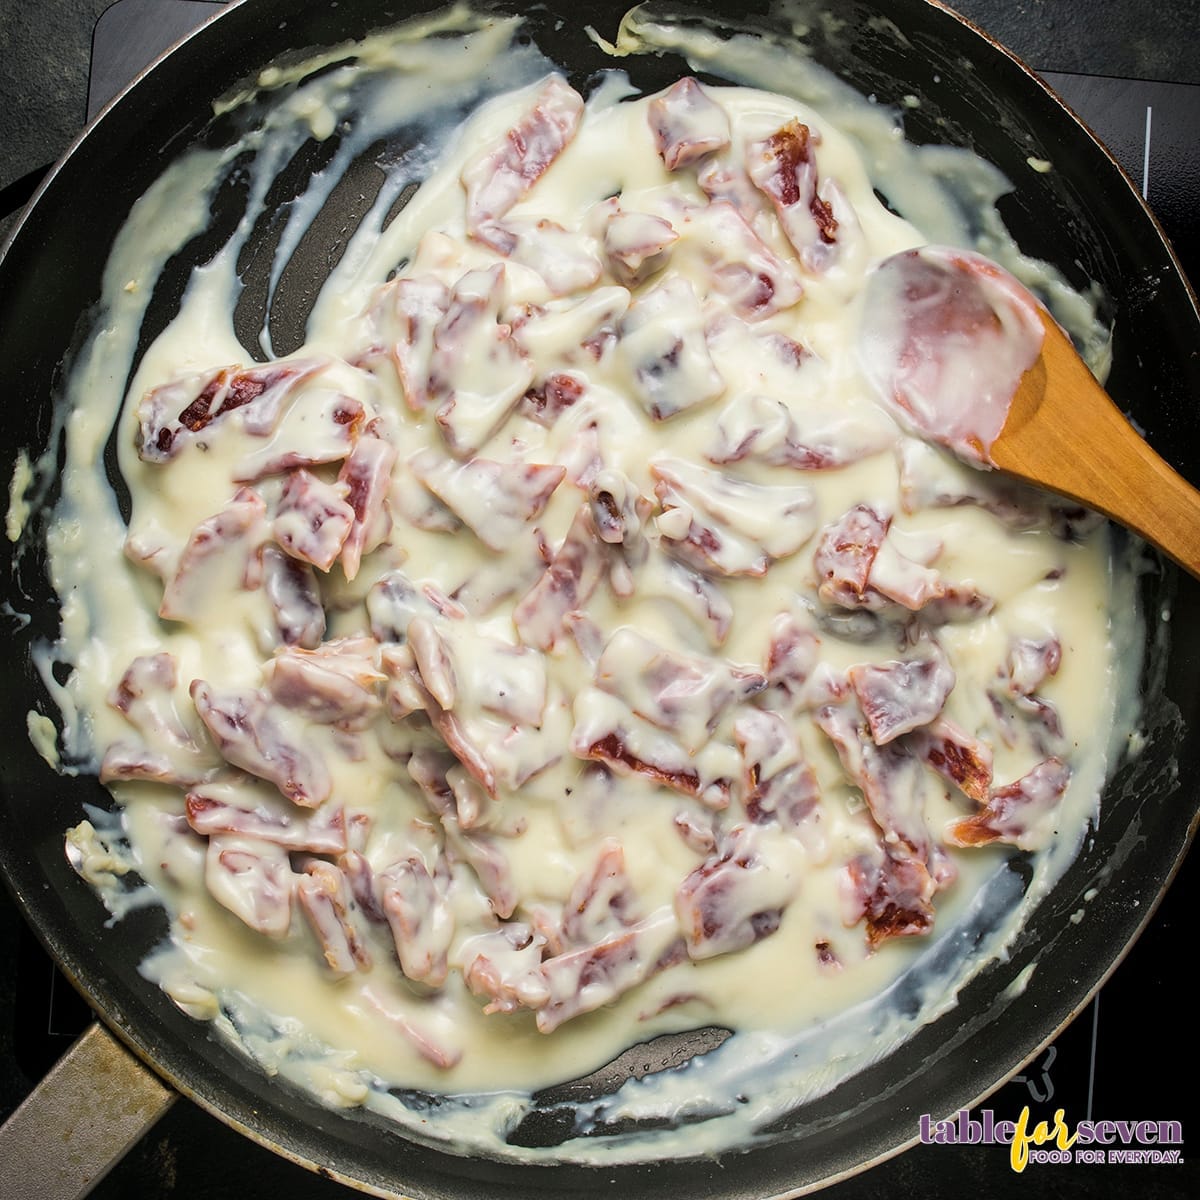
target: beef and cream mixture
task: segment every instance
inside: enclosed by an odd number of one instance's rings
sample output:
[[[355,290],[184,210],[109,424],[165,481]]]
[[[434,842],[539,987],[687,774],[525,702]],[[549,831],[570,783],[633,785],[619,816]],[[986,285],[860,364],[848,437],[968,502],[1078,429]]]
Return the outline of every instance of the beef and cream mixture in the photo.
[[[464,121],[430,126],[428,155],[404,164],[325,285],[296,354],[251,356],[233,334],[237,252],[267,192],[254,178],[241,234],[193,276],[178,313],[124,380],[136,336],[111,319],[76,372],[63,506],[51,546],[73,676],[59,694],[120,804],[120,826],[87,822],[69,837],[82,871],[116,897],[131,867],[169,910],[172,941],[145,968],[190,1012],[213,1021],[266,1065],[340,1105],[368,1104],[466,1149],[496,1151],[531,1089],[580,1075],[659,1032],[717,1025],[737,1032],[712,1063],[625,1091],[630,1111],[730,1110],[734,1093],[768,1098],[780,1056],[820,1091],[953,1001],[955,987],[1012,936],[1023,910],[1010,855],[1035,852],[1037,893],[1071,857],[1095,808],[1113,710],[1106,540],[1089,515],[963,464],[897,422],[871,378],[880,338],[941,336],[919,296],[893,287],[882,316],[863,301],[876,266],[928,239],[878,201],[859,150],[823,115],[783,95],[683,78],[656,96],[635,96],[619,74],[582,96],[507,27],[490,24],[428,45],[400,35],[361,59],[398,91],[376,109],[486,101]],[[157,270],[203,214],[224,163],[199,150],[137,210],[109,268],[111,314],[145,307]],[[288,88],[255,145],[269,162],[271,129],[324,137],[343,119],[338,71]],[[999,370],[1038,343],[998,318],[968,313]],[[414,1118],[390,1089],[491,1097]],[[111,432],[130,506],[123,523],[99,457]],[[903,976],[921,1012],[888,1015],[888,987]]]

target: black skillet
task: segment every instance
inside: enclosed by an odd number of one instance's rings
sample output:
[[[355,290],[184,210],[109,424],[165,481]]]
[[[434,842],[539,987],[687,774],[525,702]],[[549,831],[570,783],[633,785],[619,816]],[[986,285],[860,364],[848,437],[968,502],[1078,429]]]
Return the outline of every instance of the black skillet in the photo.
[[[24,914],[109,1027],[177,1088],[262,1143],[370,1190],[421,1197],[589,1196],[613,1188],[625,1196],[762,1197],[794,1193],[857,1170],[914,1139],[918,1113],[946,1114],[971,1105],[1032,1057],[1081,1008],[1149,916],[1190,840],[1200,795],[1192,784],[1200,764],[1200,629],[1184,619],[1171,622],[1168,646],[1161,611],[1190,612],[1199,585],[1157,565],[1142,580],[1150,638],[1144,675],[1146,748],[1117,772],[1104,797],[1104,820],[1078,860],[1019,938],[1011,958],[978,976],[953,1010],[884,1061],[782,1121],[775,1142],[742,1155],[595,1170],[564,1166],[525,1167],[452,1157],[402,1138],[378,1121],[330,1112],[264,1078],[138,976],[137,964],[165,930],[162,915],[146,909],[107,929],[104,910],[65,862],[62,831],[78,821],[82,803],[106,803],[94,781],[55,777],[22,736],[13,736],[0,768],[0,867]],[[1175,467],[1197,474],[1188,454],[1200,433],[1200,321],[1193,297],[1160,233],[1119,170],[1055,99],[1015,61],[945,10],[924,0],[827,0],[843,31],[831,41],[816,20],[808,43],[816,59],[887,104],[913,93],[923,102],[904,119],[911,139],[968,145],[1021,184],[1001,210],[1024,251],[1055,263],[1076,287],[1099,281],[1117,328],[1110,390]],[[40,448],[49,434],[50,402],[98,292],[107,249],[134,200],[174,156],[197,142],[217,143],[229,130],[211,116],[210,100],[282,54],[343,41],[436,4],[355,0],[301,6],[287,0],[246,0],[186,41],[99,120],[44,185],[0,263],[0,373],[5,461],[21,446]],[[52,711],[29,659],[30,643],[56,632],[56,603],[44,580],[35,535],[6,567],[4,597],[33,620],[13,641],[2,700],[6,727],[21,732],[30,706]],[[583,18],[564,7],[561,28],[549,9],[530,14],[529,32],[581,87],[607,62],[583,32]],[[764,5],[709,0],[703,12],[751,28],[778,29]],[[622,63],[646,91],[665,85],[687,69],[679,60],[644,58]],[[293,323],[321,269],[314,260],[289,269]],[[553,1144],[564,1132],[551,1109],[521,1126],[520,1141]],[[587,9],[586,22],[611,36],[624,6],[603,0]],[[711,1030],[654,1049],[663,1063],[712,1044]],[[612,1088],[630,1068],[621,1064],[579,1088],[582,1095]],[[178,299],[167,291],[155,299],[150,320],[159,329]],[[237,196],[224,196],[215,223],[236,214]],[[1029,157],[1052,160],[1053,172],[1031,172]],[[1023,989],[1010,987],[1036,957],[1038,964]]]

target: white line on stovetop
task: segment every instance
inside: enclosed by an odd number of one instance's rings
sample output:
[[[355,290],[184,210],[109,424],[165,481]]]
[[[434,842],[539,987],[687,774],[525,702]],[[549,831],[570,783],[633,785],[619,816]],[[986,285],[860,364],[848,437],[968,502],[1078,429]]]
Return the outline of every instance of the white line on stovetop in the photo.
[[[1141,193],[1144,200],[1148,198],[1152,118],[1152,106],[1147,105],[1146,110],[1142,184]]]
[[[47,1035],[51,1036],[55,1035],[54,1022],[54,996],[56,987],[57,975],[57,971],[53,963],[48,964],[50,971],[50,981],[46,1031]]]
[[[1098,1037],[1098,1017],[1101,992],[1097,992],[1093,1002],[1093,1015],[1087,1099],[1086,1118],[1090,1122],[1092,1118],[1094,1087]]]

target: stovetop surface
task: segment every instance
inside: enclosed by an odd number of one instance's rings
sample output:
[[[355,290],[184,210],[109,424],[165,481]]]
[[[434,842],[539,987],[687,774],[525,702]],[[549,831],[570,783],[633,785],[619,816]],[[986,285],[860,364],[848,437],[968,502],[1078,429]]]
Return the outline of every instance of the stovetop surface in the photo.
[[[998,1119],[1015,1119],[1027,1104],[1035,1122],[1065,1106],[1068,1120],[1175,1120],[1183,1126],[1184,1151],[1181,1165],[1032,1165],[1022,1176],[1012,1172],[1002,1146],[920,1146],[824,1193],[834,1200],[880,1196],[1117,1197],[1136,1189],[1141,1200],[1200,1196],[1200,1152],[1188,1160],[1189,1135],[1200,1138],[1194,1074],[1196,1059],[1190,979],[1191,913],[1200,890],[1200,861],[1193,852],[1143,935],[1099,995],[1040,1057],[984,1104]],[[1094,0],[959,0],[957,8],[1035,65],[1113,151],[1155,209],[1192,280],[1200,280],[1200,7],[1198,0]],[[0,233],[5,213],[130,73],[216,8],[209,0],[53,0],[1,0],[0,19]],[[287,1194],[290,1200],[335,1200],[349,1192],[255,1146],[188,1102],[179,1102],[92,1194],[100,1200],[128,1197],[221,1200],[255,1200]],[[20,1102],[89,1020],[89,1009],[52,966],[4,890],[0,892],[0,1120]]]

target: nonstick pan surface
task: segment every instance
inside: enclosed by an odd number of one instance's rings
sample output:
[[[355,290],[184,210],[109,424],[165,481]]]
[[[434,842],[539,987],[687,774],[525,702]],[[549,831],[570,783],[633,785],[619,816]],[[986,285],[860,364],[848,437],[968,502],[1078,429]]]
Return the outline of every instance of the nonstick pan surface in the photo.
[[[137,973],[137,964],[165,929],[161,915],[147,909],[108,929],[102,907],[66,866],[62,832],[79,819],[81,803],[104,803],[97,784],[53,776],[22,736],[15,739],[0,771],[0,863],[18,901],[52,951],[110,1025],[178,1087],[253,1136],[372,1189],[418,1196],[590,1195],[615,1185],[632,1195],[761,1196],[784,1194],[855,1169],[914,1137],[916,1114],[964,1108],[1026,1061],[1080,1006],[1148,915],[1178,861],[1195,821],[1200,634],[1176,619],[1169,646],[1156,637],[1147,660],[1147,748],[1110,786],[1100,830],[1017,944],[1011,959],[978,977],[949,1016],[924,1030],[900,1052],[797,1115],[788,1139],[745,1156],[595,1171],[566,1167],[532,1169],[454,1159],[404,1141],[368,1120],[346,1119],[277,1088],[187,1018]],[[1032,77],[946,13],[918,0],[852,2],[834,6],[853,36],[812,43],[817,59],[885,100],[915,93],[924,101],[906,122],[911,137],[967,144],[1023,183],[1003,212],[1022,249],[1057,264],[1078,287],[1095,278],[1107,294],[1118,330],[1110,388],[1173,465],[1196,476],[1199,323],[1192,299],[1160,235],[1115,167]],[[212,136],[210,100],[281,53],[345,40],[424,8],[345,0],[336,8],[251,0],[226,14],[175,52],[100,120],[46,185],[0,265],[0,375],[4,382],[3,442],[8,452],[45,443],[49,404],[87,309],[95,302],[107,247],[133,201],[172,157],[197,140]],[[4,593],[14,608],[34,616],[8,660],[4,702],[9,729],[23,730],[30,705],[47,706],[27,657],[30,640],[55,633],[55,603],[41,579],[37,554],[25,554]],[[571,13],[560,29],[544,14],[533,14],[534,37],[582,83],[604,63]],[[1197,585],[1166,568],[1145,576],[1147,614],[1190,612]],[[647,90],[668,83],[685,69],[679,62],[648,60],[624,64]],[[704,11],[738,20],[766,20],[764,9],[709,3]],[[624,6],[589,7],[587,22],[610,34]],[[1036,957],[1039,962],[1022,993],[1000,1006],[998,1000]],[[1029,179],[1028,157],[1050,158],[1055,171]],[[1087,890],[1099,884],[1084,921],[1072,922]]]

